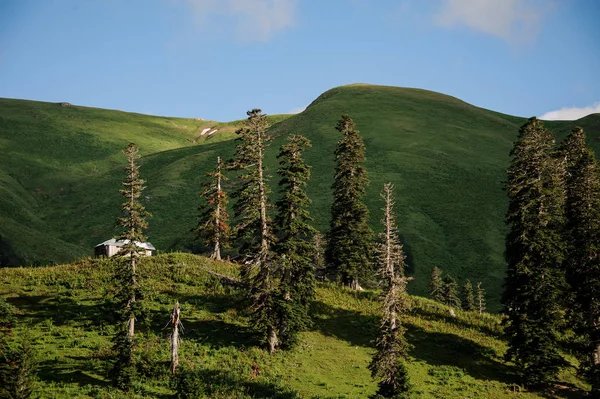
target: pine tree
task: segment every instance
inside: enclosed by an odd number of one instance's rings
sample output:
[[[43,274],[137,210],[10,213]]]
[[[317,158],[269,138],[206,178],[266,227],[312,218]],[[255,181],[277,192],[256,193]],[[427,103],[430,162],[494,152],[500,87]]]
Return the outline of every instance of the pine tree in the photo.
[[[304,162],[302,155],[303,151],[310,146],[310,141],[303,136],[291,135],[288,143],[281,146],[278,156],[280,167],[277,172],[280,176],[281,198],[276,204],[277,208],[277,223],[279,241],[276,246],[276,250],[280,269],[280,284],[279,288],[281,305],[278,335],[282,346],[289,347],[296,341],[297,333],[310,325],[310,318],[308,312],[308,308],[315,295],[315,268],[312,260],[315,250],[313,243],[313,237],[316,232],[309,224],[311,219],[306,209],[310,202],[305,190],[308,181],[310,177],[310,169]]]
[[[481,285],[483,283],[479,282],[477,283],[476,292],[476,310],[477,310],[479,314],[481,314],[485,311],[486,307],[485,292]]]
[[[393,195],[393,186],[389,183],[384,185],[382,196],[385,202],[383,225],[385,230],[380,236],[381,242],[378,248],[378,258],[379,270],[384,282],[384,290],[382,294],[382,307],[383,313],[380,328],[380,334],[376,342],[377,351],[369,366],[373,378],[379,378],[377,397],[392,398],[400,398],[407,397],[410,385],[405,363],[408,358],[409,345],[404,336],[406,329],[402,326],[400,318],[408,309],[410,304],[406,291],[407,282],[412,279],[404,276],[404,254],[402,250],[402,245],[399,241],[393,213],[394,200]]]
[[[504,308],[507,315],[505,333],[509,346],[506,359],[514,362],[524,384],[528,386],[546,385],[555,376],[564,362],[559,352],[559,332],[563,318],[563,298],[567,288],[561,266],[564,255],[564,245],[561,239],[561,230],[563,223],[563,201],[562,166],[554,156],[554,137],[536,118],[532,118],[520,128],[518,138],[511,152],[512,162],[508,172],[508,185],[509,207],[506,218],[509,228],[506,243],[505,256],[508,268],[503,297]]]
[[[468,278],[463,286],[462,305],[462,309],[466,311],[471,311],[475,310],[475,300],[472,283]]]
[[[126,391],[131,388],[133,376],[135,372],[133,358],[133,341],[135,330],[135,320],[143,315],[142,299],[142,292],[137,280],[136,265],[144,250],[137,245],[147,240],[143,232],[148,226],[145,218],[150,215],[139,201],[143,190],[145,181],[140,179],[139,168],[136,163],[140,156],[139,151],[134,143],[130,143],[123,152],[127,159],[126,177],[123,183],[124,189],[120,190],[121,195],[125,198],[125,202],[120,206],[124,216],[118,219],[118,224],[124,229],[118,239],[125,242],[113,263],[115,268],[113,279],[115,290],[114,298],[117,316],[117,330],[113,340],[113,349],[116,353],[114,366],[110,376],[117,387]]]
[[[430,290],[429,291],[431,299],[432,299],[438,302],[444,302],[444,284],[442,280],[442,271],[436,266],[432,271],[430,279],[429,286]]]
[[[565,182],[566,200],[565,204],[567,253],[564,264],[567,277],[574,293],[575,302],[571,305],[576,334],[583,340],[583,346],[580,351],[580,362],[584,372],[592,386],[592,390],[596,395],[600,395],[600,179],[597,163],[593,152],[586,143],[586,136],[581,128],[575,128],[561,147],[561,157],[565,162]]]
[[[335,128],[343,135],[335,150],[335,157],[336,163],[333,187],[333,201],[331,211],[332,217],[326,254],[326,258],[332,272],[339,275],[343,284],[349,284],[355,289],[359,288],[359,280],[370,275],[372,246],[372,233],[367,224],[368,210],[361,198],[365,193],[365,189],[368,183],[367,173],[362,164],[365,160],[365,146],[355,127],[354,121],[347,115],[342,115]]]
[[[197,226],[194,230],[198,238],[203,239],[205,243],[212,247],[211,259],[221,260],[221,248],[228,248],[230,228],[227,223],[229,216],[227,212],[227,197],[225,192],[222,188],[222,181],[227,180],[222,172],[223,166],[220,156],[217,159],[217,166],[215,170],[206,174],[211,179],[203,184],[203,189],[200,195],[205,201],[198,207],[200,214]]]
[[[442,280],[443,284],[442,290],[443,294],[442,293],[443,298],[442,302],[448,306],[453,307],[459,309],[461,308],[461,303],[458,292],[458,285],[455,279],[449,275],[445,275]]]
[[[33,339],[27,332],[17,340],[14,346],[11,347],[8,343],[7,337],[0,337],[0,398],[13,399],[27,399],[32,397],[37,376],[38,362],[36,353],[33,347]]]
[[[237,199],[234,209],[237,222],[236,228],[237,236],[245,241],[243,249],[247,256],[242,269],[242,279],[249,288],[249,295],[252,301],[252,323],[258,331],[264,332],[269,351],[273,352],[279,344],[276,331],[278,320],[276,312],[276,295],[277,283],[274,267],[272,247],[274,241],[271,228],[271,222],[267,215],[268,199],[269,191],[267,185],[266,169],[263,164],[264,153],[268,142],[270,138],[267,133],[269,125],[266,115],[262,114],[261,109],[254,109],[247,112],[248,117],[243,128],[236,131],[238,135],[236,149],[230,168],[241,172],[239,177],[243,183],[241,187],[233,193],[233,197]]]

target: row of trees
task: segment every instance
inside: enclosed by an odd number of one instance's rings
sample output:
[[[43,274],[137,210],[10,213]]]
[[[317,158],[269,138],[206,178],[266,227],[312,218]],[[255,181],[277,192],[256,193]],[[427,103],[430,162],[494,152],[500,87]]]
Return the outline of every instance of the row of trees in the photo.
[[[221,258],[220,250],[231,238],[237,240],[239,250],[244,255],[241,277],[251,300],[252,323],[262,334],[270,352],[293,345],[298,332],[310,325],[309,304],[314,297],[315,283],[315,265],[320,264],[319,235],[311,226],[307,207],[311,202],[304,191],[311,172],[302,157],[303,151],[311,145],[304,136],[292,135],[279,151],[280,200],[276,204],[276,216],[273,222],[269,217],[269,192],[267,174],[263,159],[270,138],[267,133],[268,123],[265,115],[256,109],[249,112],[245,127],[237,131],[238,137],[234,157],[225,166],[219,160],[216,170],[208,174],[210,180],[201,192],[206,201],[200,206],[200,218],[196,231],[198,236],[211,245],[213,259]],[[336,146],[331,229],[328,235],[324,252],[329,275],[334,276],[342,283],[355,289],[360,289],[360,280],[368,276],[373,269],[374,253],[378,254],[377,261],[384,284],[381,334],[376,343],[378,351],[370,366],[374,378],[380,379],[379,394],[385,397],[396,397],[409,388],[404,361],[409,354],[400,317],[407,308],[406,285],[409,279],[404,276],[404,255],[397,236],[393,213],[393,197],[391,184],[386,185],[382,196],[385,202],[384,232],[379,246],[375,251],[373,234],[368,225],[368,211],[362,199],[368,182],[366,170],[362,164],[365,159],[365,147],[351,118],[344,114],[335,127],[343,135]],[[226,211],[227,198],[221,186],[224,179],[223,170],[237,171],[241,185],[233,192],[235,225],[229,230]]]
[[[541,121],[532,118],[520,128],[518,138],[511,152],[512,162],[508,172],[508,185],[509,207],[506,218],[509,227],[505,254],[508,270],[503,299],[507,319],[505,333],[509,346],[505,357],[516,364],[524,384],[531,386],[548,384],[565,364],[561,351],[561,345],[568,330],[574,331],[576,352],[579,357],[582,370],[592,385],[594,395],[600,394],[600,180],[598,165],[581,128],[575,128],[560,146],[556,146],[553,134],[544,127]]]
[[[445,304],[454,308],[461,308],[466,311],[477,311],[480,315],[485,311],[486,307],[485,291],[483,289],[479,281],[474,292],[472,282],[467,278],[462,288],[461,295],[459,295],[458,285],[455,279],[448,274],[444,275],[438,267],[434,267],[429,284],[430,292],[430,297],[434,300]]]

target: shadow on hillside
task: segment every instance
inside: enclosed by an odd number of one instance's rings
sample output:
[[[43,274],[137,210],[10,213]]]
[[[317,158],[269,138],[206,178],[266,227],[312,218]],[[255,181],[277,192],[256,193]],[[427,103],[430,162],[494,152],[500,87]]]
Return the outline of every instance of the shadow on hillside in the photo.
[[[215,348],[229,347],[242,348],[261,345],[253,331],[247,327],[230,323],[220,320],[189,320],[184,322],[185,333],[184,337],[188,339],[192,339]]]
[[[222,395],[236,396],[243,394],[256,399],[300,399],[299,394],[293,390],[282,387],[272,382],[252,380],[253,376],[249,375],[247,379],[236,375],[226,370],[197,369],[193,371],[188,371],[188,376],[184,379],[190,383],[189,389],[195,394],[202,393],[207,397],[213,397],[217,395],[224,396]]]
[[[543,398],[552,399],[578,399],[591,398],[592,396],[587,392],[571,384],[559,383],[550,389],[546,392],[541,392],[540,394]]]
[[[377,337],[379,324],[379,317],[366,315],[357,312],[335,307],[319,301],[312,302],[311,311],[313,322],[313,328],[325,335],[335,337],[347,341],[353,345],[369,347],[373,346],[372,341]]]
[[[434,307],[429,308],[421,307],[413,307],[410,312],[410,314],[414,315],[426,320],[438,321],[441,322],[455,325],[463,328],[476,330],[492,337],[499,338],[502,336],[502,330],[499,325],[479,324],[470,323],[463,318],[449,315],[451,314],[445,309],[441,310]]]
[[[69,297],[61,296],[56,296],[43,295],[39,296],[24,296],[9,298],[7,300],[21,311],[35,323],[41,323],[51,319],[52,325],[59,326],[74,323],[97,324],[99,321],[111,319],[112,312],[108,303],[101,302],[93,304],[83,304]]]
[[[417,325],[407,324],[406,338],[414,347],[410,355],[433,366],[455,366],[475,378],[486,380],[494,380],[511,385],[516,382],[511,372],[511,368],[497,360],[495,351],[470,340],[453,334],[427,331]],[[313,313],[314,328],[325,335],[335,337],[346,341],[353,345],[372,347],[378,334],[379,322],[379,317],[362,314],[358,312],[334,307],[321,302],[315,302],[312,309]],[[453,319],[447,322],[457,321]]]
[[[71,359],[76,361],[76,363],[61,362],[57,360],[50,360],[42,362],[39,366],[38,377],[44,381],[59,383],[76,383],[81,386],[91,385],[94,386],[109,386],[108,382],[90,375],[90,373],[97,373],[102,372],[85,366],[88,359],[83,357],[71,357]]]
[[[215,318],[211,320],[186,319],[182,309],[182,320],[185,330],[185,337],[204,343],[216,348],[226,347],[230,346],[240,348],[254,346],[259,346],[260,342],[256,339],[256,335],[251,328],[238,324],[229,322],[222,320],[220,314],[232,310],[243,312],[245,308],[243,302],[237,299],[230,294],[199,294],[182,298],[181,303],[183,308],[189,304],[200,310],[204,310],[213,314]]]
[[[424,361],[433,366],[453,366],[463,370],[474,378],[484,380],[495,380],[507,384],[513,384],[517,382],[511,372],[511,368],[497,360],[495,350],[481,345],[473,341],[453,334],[438,332],[429,332],[418,326],[408,324],[406,335],[409,343],[413,345],[411,356]]]

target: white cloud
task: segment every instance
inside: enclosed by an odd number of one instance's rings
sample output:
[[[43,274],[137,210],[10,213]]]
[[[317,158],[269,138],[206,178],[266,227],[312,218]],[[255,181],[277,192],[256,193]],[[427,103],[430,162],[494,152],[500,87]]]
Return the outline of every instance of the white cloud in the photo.
[[[301,106],[303,107],[297,107],[293,109],[286,113],[289,114],[298,114],[302,112],[306,109],[306,106]]]
[[[293,26],[297,10],[297,0],[187,0],[199,22],[203,25],[210,23],[210,15],[219,15],[233,18],[236,29],[241,38],[248,40],[266,40],[272,37],[276,32]]]
[[[594,113],[600,113],[600,102],[597,102],[592,105],[579,108],[575,107],[568,107],[562,108],[558,110],[548,112],[540,116],[539,119],[546,120],[575,120]]]
[[[532,0],[443,0],[443,5],[440,11],[435,15],[434,19],[437,24],[448,28],[462,25],[512,42],[528,42],[533,40],[539,32],[542,17],[552,3]]]

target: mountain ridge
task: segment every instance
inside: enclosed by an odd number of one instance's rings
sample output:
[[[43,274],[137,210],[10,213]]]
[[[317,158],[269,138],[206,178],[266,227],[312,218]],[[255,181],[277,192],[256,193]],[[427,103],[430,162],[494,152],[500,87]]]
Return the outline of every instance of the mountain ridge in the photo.
[[[499,113],[472,105],[454,97],[426,90],[361,84],[337,87],[323,92],[299,115],[270,115],[274,140],[267,154],[266,163],[272,174],[277,170],[276,150],[288,134],[305,134],[314,144],[306,153],[307,163],[314,168],[307,194],[314,200],[310,210],[320,231],[328,229],[333,167],[333,150],[338,139],[334,126],[341,113],[351,114],[368,148],[366,166],[372,181],[365,199],[371,213],[370,224],[378,232],[380,215],[379,191],[385,181],[395,183],[398,206],[397,219],[414,279],[413,293],[424,294],[431,268],[437,266],[460,280],[482,281],[490,296],[491,309],[497,309],[504,273],[503,248],[506,199],[502,189],[509,160],[508,154],[524,118]],[[155,215],[150,221],[149,238],[159,250],[199,250],[189,230],[195,223],[199,186],[205,172],[213,168],[217,155],[226,159],[234,153],[234,132],[242,121],[221,122],[184,118],[174,118],[49,103],[0,99],[0,144],[5,155],[0,161],[0,236],[12,246],[12,254],[28,264],[62,262],[92,254],[92,246],[116,234],[114,222],[118,216],[123,163],[121,151],[130,141],[136,142],[142,151],[141,172],[147,183],[145,206]],[[544,123],[561,139],[576,125],[583,125],[595,150],[599,149],[600,113],[572,121],[549,121]],[[209,138],[198,134],[208,127],[221,129]],[[270,185],[276,191],[277,178],[273,178]]]

